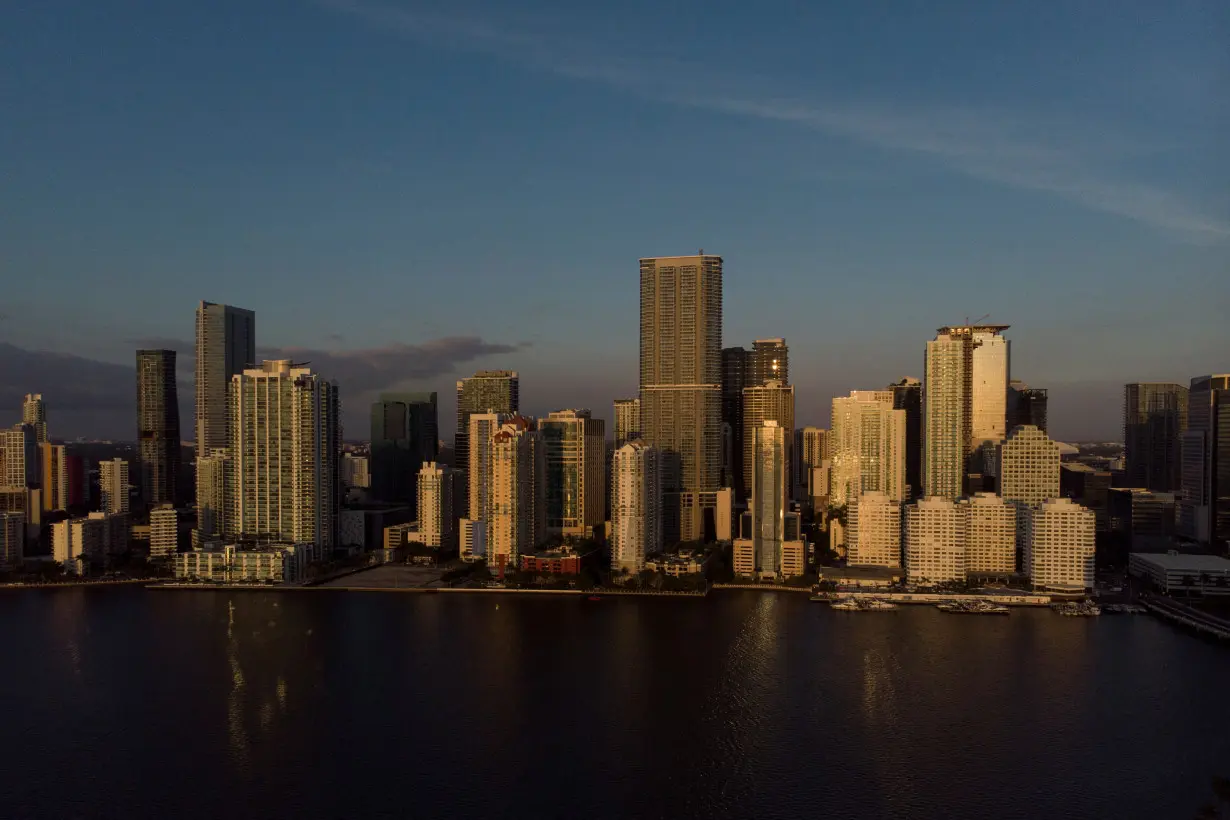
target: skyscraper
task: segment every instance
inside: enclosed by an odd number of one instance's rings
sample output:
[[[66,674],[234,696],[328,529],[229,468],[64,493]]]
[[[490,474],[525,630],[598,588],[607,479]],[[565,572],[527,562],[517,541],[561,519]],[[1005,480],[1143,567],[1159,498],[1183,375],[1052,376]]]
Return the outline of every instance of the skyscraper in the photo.
[[[592,538],[605,520],[605,428],[603,420],[592,418],[589,410],[562,410],[551,413],[538,423],[546,458],[546,485],[545,492],[547,532],[571,538]]]
[[[1005,433],[1009,354],[1008,341],[999,335],[1007,325],[973,325],[940,328],[935,339],[927,343],[923,393],[923,442],[922,479],[926,495],[957,499],[964,493],[967,468],[982,473],[982,464],[970,461],[982,453],[982,443],[1003,440]]]
[[[883,492],[894,502],[901,502],[905,496],[905,445],[906,411],[893,409],[893,394],[889,391],[852,391],[848,397],[835,398],[832,403],[832,429],[829,446],[832,457],[832,473],[830,503],[835,506],[852,505],[865,493]]]
[[[1188,423],[1189,388],[1171,383],[1131,383],[1124,386],[1123,425],[1125,469],[1124,476],[1125,486],[1143,488],[1159,492],[1177,492],[1182,485],[1182,465],[1181,448]]]
[[[751,447],[749,460],[752,466],[750,508],[752,519],[752,545],[758,574],[781,575],[781,561],[785,532],[785,520],[788,509],[789,479],[786,427],[771,419],[767,419],[751,431]]]
[[[197,529],[197,540],[220,537],[234,530],[226,523],[234,512],[229,505],[233,502],[234,474],[232,468],[230,448],[223,447],[198,455],[196,463]]]
[[[755,339],[751,353],[751,386],[764,385],[771,381],[778,381],[784,384],[790,385],[788,349],[785,338]]]
[[[0,488],[25,490],[36,485],[38,481],[38,453],[35,427],[30,424],[22,423],[0,430]]]
[[[644,569],[645,556],[662,551],[661,490],[658,452],[638,439],[625,444],[615,452],[612,471],[611,536],[611,569],[635,573]]]
[[[22,423],[34,426],[36,444],[40,445],[48,441],[46,422],[46,408],[41,394],[25,394],[23,404]]]
[[[202,301],[196,310],[195,421],[195,445],[197,453],[207,453],[217,448],[229,447],[231,443],[228,395],[232,377],[255,364],[255,314],[249,310]]]
[[[1033,425],[1046,433],[1048,428],[1048,390],[1040,388],[1032,388],[1018,380],[1012,380],[1009,385],[1008,400],[1008,422],[1005,430],[1010,433],[1016,426]]]
[[[649,258],[640,259],[641,308],[640,313],[640,388],[642,435],[647,443],[661,450],[663,461],[663,489],[665,494],[664,539],[669,542],[703,539],[706,529],[704,496],[716,493],[721,483],[721,421],[722,257],[702,254],[694,256]]]
[[[1025,550],[1027,512],[1048,499],[1061,497],[1061,454],[1059,445],[1036,427],[1022,426],[1012,431],[1006,441],[998,445],[996,457],[1001,497],[1017,509],[1017,544],[1020,549]]]
[[[1225,549],[1230,542],[1230,375],[1221,374],[1192,378],[1188,408],[1187,429],[1182,438],[1182,491],[1179,512],[1181,533],[1202,543],[1207,543]]]
[[[70,504],[70,491],[71,487],[70,464],[65,445],[40,444],[41,467],[40,472],[42,484],[42,508],[44,512],[67,511]]]
[[[225,522],[232,537],[314,545],[318,556],[331,550],[337,543],[340,499],[340,452],[339,405],[337,388],[308,369],[286,360],[274,360],[244,371],[232,378],[231,399],[233,414],[230,460],[233,466],[232,513]]]
[[[25,520],[23,515],[15,513],[0,512],[0,567],[20,565],[24,557],[24,544]]]
[[[179,500],[178,481],[181,459],[181,437],[176,372],[176,351],[164,350],[138,350],[136,354],[139,466],[141,498],[148,505],[176,504]]]
[[[813,469],[821,468],[828,455],[829,431],[823,428],[808,426],[795,430],[795,458],[791,466],[795,476],[796,498],[803,499],[809,497]]]
[[[753,385],[744,389],[743,422],[744,426],[743,485],[744,492],[750,494],[755,466],[753,460],[754,437],[767,421],[772,420],[783,430],[790,432],[784,433],[783,456],[786,461],[788,476],[792,474],[789,466],[793,460],[794,398],[794,387],[777,380],[770,380],[762,385]]]
[[[513,416],[503,413],[470,413],[468,419],[468,430],[463,439],[467,444],[466,461],[468,468],[465,473],[467,507],[467,518],[463,525],[463,531],[469,531],[473,557],[485,557],[488,534],[488,526],[492,512],[492,455],[493,435]]]
[[[966,542],[968,519],[967,504],[963,501],[955,502],[943,497],[929,497],[905,506],[904,549],[906,576],[909,582],[948,583],[965,581],[966,576]]]
[[[615,421],[615,446],[617,450],[628,442],[640,437],[640,398],[626,398],[624,399],[616,399],[614,403]]]
[[[487,562],[495,573],[502,575],[506,567],[519,565],[519,555],[533,551],[546,537],[545,496],[545,461],[541,435],[530,420],[516,416],[503,424],[491,437],[490,517],[487,523]]]
[[[178,512],[172,504],[164,504],[150,510],[150,558],[169,558],[178,551]]]
[[[1005,575],[1016,572],[1016,508],[994,493],[979,493],[968,499],[968,522],[966,530],[966,568],[969,573]]]
[[[922,385],[919,379],[906,377],[888,387],[893,395],[893,409],[905,411],[905,442],[904,446],[905,480],[908,490],[902,498],[921,496],[923,490],[921,465],[922,461]]]
[[[849,528],[846,534],[848,565],[901,567],[901,504],[882,492],[866,492],[850,503],[848,515]]]
[[[743,399],[743,390],[752,383],[752,363],[750,351],[740,347],[723,348],[720,355],[720,392],[722,428],[721,459],[722,469],[721,486],[733,488],[740,498],[744,498],[743,463],[744,452]]]
[[[1066,498],[1048,500],[1024,510],[1025,528],[1024,569],[1035,587],[1072,592],[1078,592],[1093,588],[1095,581],[1095,516],[1093,512]]]
[[[122,457],[99,462],[100,510],[109,515],[126,514],[130,509],[130,479],[128,463]]]
[[[369,469],[371,495],[380,501],[409,505],[414,511],[417,504],[417,479],[423,464],[437,461],[439,437],[437,409],[437,394],[433,392],[415,393],[382,393],[371,408],[371,449]]]
[[[512,415],[519,413],[519,374],[514,371],[478,371],[473,376],[456,382],[457,410],[457,421],[454,444],[456,468],[470,473],[470,417],[476,413],[498,413]],[[468,509],[471,482],[467,482],[464,507]]]
[[[454,478],[455,474],[448,466],[430,462],[422,465],[417,481],[418,539],[426,546],[452,553],[458,547],[457,530],[458,515],[455,507],[457,483]]]

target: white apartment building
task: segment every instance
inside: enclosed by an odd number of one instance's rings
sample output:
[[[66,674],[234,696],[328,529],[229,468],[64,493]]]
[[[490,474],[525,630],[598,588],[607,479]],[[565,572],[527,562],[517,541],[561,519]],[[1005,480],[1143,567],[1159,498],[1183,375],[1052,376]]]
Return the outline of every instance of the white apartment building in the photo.
[[[65,571],[71,574],[77,574],[82,571],[84,563],[90,560],[99,560],[105,556],[107,551],[108,529],[106,518],[92,515],[88,517],[69,519],[52,524],[52,544],[53,560],[63,565]]]
[[[178,552],[179,513],[172,504],[165,504],[150,510],[150,557],[160,559],[169,557]]]
[[[517,567],[521,554],[533,551],[545,538],[545,462],[542,438],[530,420],[516,415],[491,436],[490,518],[487,522],[487,561],[493,572],[500,573],[508,566]]]
[[[478,526],[484,527],[491,514],[492,438],[502,425],[514,417],[509,413],[476,413],[470,415],[468,421],[468,445],[469,451],[467,476],[469,505],[468,518]]]
[[[847,561],[850,566],[874,566],[901,567],[901,504],[882,492],[869,492],[861,495],[848,508],[848,530],[846,534]]]
[[[23,560],[24,552],[25,519],[23,515],[14,513],[0,512],[0,567],[20,565]]]
[[[1008,326],[975,326],[971,337],[973,342],[971,384],[971,451],[976,450],[985,442],[998,442],[1006,438],[1007,400],[1010,377],[1010,350],[1011,342],[1000,334]]]
[[[968,520],[966,531],[966,569],[968,573],[993,574],[1010,574],[1016,572],[1016,530],[1017,508],[993,493],[978,493],[967,501]]]
[[[233,488],[233,514],[226,517],[227,533],[235,539],[266,539],[298,544],[311,543],[326,551],[336,546],[339,525],[340,485],[339,459],[340,449],[338,390],[332,384],[289,360],[274,360],[234,376],[231,383]]]
[[[640,398],[628,398],[614,400],[615,426],[615,448],[619,449],[625,444],[640,437]]]
[[[848,505],[864,493],[884,492],[891,500],[901,502],[905,491],[905,451],[906,411],[893,409],[893,395],[891,391],[852,391],[849,396],[834,398],[832,404],[832,429],[826,444],[831,453],[832,471],[830,503],[835,506]]]
[[[966,577],[966,550],[967,506],[962,502],[955,502],[942,497],[930,497],[905,506],[905,563],[907,580],[913,583],[947,583],[964,581]]]
[[[638,439],[624,444],[614,453],[612,470],[611,531],[611,569],[636,573],[644,569],[646,556],[662,551],[662,495],[659,451]]]
[[[1026,544],[1024,562],[1032,584],[1037,588],[1078,592],[1093,588],[1095,580],[1095,539],[1096,517],[1094,512],[1066,498],[1047,499],[1038,505],[1028,507],[1026,513]]]
[[[1035,426],[1023,425],[1011,431],[1007,439],[995,449],[1001,498],[1017,508],[1017,546],[1023,552],[1025,548],[1025,522],[1027,509],[1047,499],[1060,497],[1061,455],[1060,445]]]
[[[129,512],[130,502],[129,464],[121,458],[99,462],[99,482],[101,505],[101,511],[110,515],[125,514]]]
[[[175,554],[173,558],[175,578],[187,581],[209,581],[219,583],[296,583],[303,580],[306,567],[315,551],[314,544],[286,544],[278,543],[256,548],[243,545],[228,545],[220,549],[199,549]]]
[[[417,486],[418,531],[419,539],[425,546],[450,551],[458,547],[455,487],[454,473],[448,466],[432,462],[425,462],[419,472]]]

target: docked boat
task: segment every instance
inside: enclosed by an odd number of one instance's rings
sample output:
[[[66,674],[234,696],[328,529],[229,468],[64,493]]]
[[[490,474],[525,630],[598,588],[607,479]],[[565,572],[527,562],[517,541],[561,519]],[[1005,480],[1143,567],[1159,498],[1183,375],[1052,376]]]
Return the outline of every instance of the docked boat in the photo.
[[[897,604],[881,599],[869,599],[864,602],[864,609],[872,611],[882,611],[893,610],[897,608]]]
[[[1008,615],[1010,611],[1008,607],[986,600],[977,599],[971,600],[948,601],[937,605],[937,608],[946,613],[959,614]]]
[[[1069,601],[1052,604],[1052,609],[1059,614],[1068,617],[1092,617],[1100,615],[1102,611],[1097,605],[1090,601],[1082,601],[1080,602]]]
[[[841,599],[843,600],[832,601],[830,605],[832,609],[844,611],[859,611],[861,608],[859,602],[853,598]]]

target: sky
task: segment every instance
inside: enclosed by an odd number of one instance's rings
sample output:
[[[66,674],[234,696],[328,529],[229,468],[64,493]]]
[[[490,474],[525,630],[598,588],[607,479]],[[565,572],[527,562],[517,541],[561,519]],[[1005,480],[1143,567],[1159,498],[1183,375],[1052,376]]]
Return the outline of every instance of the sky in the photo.
[[[1051,433],[1066,440],[1118,438],[1124,381],[1177,381],[1230,368],[1230,4],[1213,2],[793,2],[416,2],[411,0],[41,0],[0,11],[0,402],[16,420],[22,392],[44,393],[52,436],[135,436],[134,349],[149,345],[180,350],[185,437],[190,437],[193,311],[200,299],[254,309],[263,355],[302,358],[341,386],[347,438],[364,438],[368,404],[380,389],[438,390],[443,430],[449,429],[455,380],[485,367],[519,370],[523,412],[585,406],[611,420],[611,400],[637,391],[639,257],[707,252],[724,256],[724,345],[787,337],[799,423],[827,424],[832,397],[921,374],[924,345],[938,327],[984,316],[1011,327],[1013,377],[1050,390]]]

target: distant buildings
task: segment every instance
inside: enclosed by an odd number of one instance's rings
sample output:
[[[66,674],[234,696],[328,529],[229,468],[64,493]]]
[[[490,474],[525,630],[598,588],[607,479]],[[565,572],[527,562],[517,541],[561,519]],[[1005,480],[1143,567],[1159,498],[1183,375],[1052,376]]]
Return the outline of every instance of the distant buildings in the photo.
[[[1156,493],[1140,488],[1111,488],[1108,492],[1108,514],[1110,531],[1121,536],[1131,552],[1164,552],[1172,548],[1174,536],[1178,533],[1177,495],[1173,493]]]
[[[822,428],[808,426],[795,430],[795,458],[792,462],[792,471],[794,475],[795,497],[809,503],[817,495],[827,497],[827,489],[822,493],[812,493],[813,471],[822,467],[829,457],[829,430]]]
[[[615,422],[615,449],[619,449],[625,444],[640,437],[640,398],[626,398],[624,399],[616,399],[614,403]]]
[[[967,506],[962,502],[955,502],[943,497],[930,497],[905,506],[905,542],[904,546],[906,577],[911,583],[947,583],[964,581],[966,577],[966,530],[968,523]]]
[[[25,394],[23,403],[22,423],[31,425],[34,429],[35,440],[38,445],[48,442],[46,419],[46,408],[41,394]]]
[[[371,466],[371,461],[369,457],[347,452],[343,454],[340,468],[341,482],[345,488],[370,489],[372,485]]]
[[[73,479],[70,473],[72,466],[65,446],[44,443],[39,446],[41,466],[40,471],[42,487],[42,508],[44,512],[67,511],[70,505],[70,497]]]
[[[231,449],[224,447],[198,454],[196,461],[197,533],[196,542],[220,538],[225,533],[233,531],[228,522],[235,512],[231,507],[234,497],[234,486],[235,478],[232,470]]]
[[[906,493],[905,470],[906,411],[893,409],[893,394],[889,391],[852,391],[849,396],[834,398],[832,404],[832,428],[829,445],[832,456],[832,481],[830,503],[835,506],[854,504],[865,493],[884,493],[894,502],[902,501]]]
[[[5,429],[0,429],[0,487],[7,489],[27,489],[38,485],[38,449],[35,426],[31,424],[21,423]]]
[[[514,417],[508,413],[471,413],[468,417],[468,432],[463,438],[468,448],[466,462],[469,466],[465,474],[468,503],[468,517],[461,522],[462,558],[482,558],[487,556],[488,526],[492,517],[493,437],[503,424]]]
[[[25,526],[25,516],[17,513],[0,512],[0,567],[8,567],[20,565],[24,556]]]
[[[356,487],[368,486],[374,499],[387,503],[407,504],[413,510],[417,497],[417,476],[424,462],[434,462],[438,458],[439,436],[436,392],[400,393],[382,393],[371,408],[371,442],[368,484],[352,483]]]
[[[122,458],[99,462],[99,471],[100,507],[102,512],[112,515],[128,513],[130,508],[130,476],[128,463]]]
[[[1188,422],[1189,389],[1180,385],[1167,383],[1131,383],[1124,386],[1123,420],[1124,454],[1125,464],[1123,480],[1127,486],[1143,488],[1159,492],[1177,492],[1181,484],[1181,447]]]
[[[1067,499],[1051,499],[1025,509],[1026,533],[1024,559],[1024,567],[1034,587],[1051,590],[1079,592],[1093,588],[1095,580],[1095,517],[1093,512]]]
[[[635,573],[644,569],[646,556],[660,552],[663,548],[661,510],[662,501],[660,457],[658,451],[639,440],[625,444],[614,453],[612,473],[611,532],[611,569]]]
[[[459,475],[447,466],[432,461],[422,465],[417,482],[418,539],[426,546],[452,553],[459,549],[457,526],[458,517],[456,506],[460,493]]]
[[[750,358],[751,368],[751,380],[749,386],[761,386],[775,380],[785,385],[790,385],[788,347],[784,338],[771,338],[754,340]]]
[[[178,503],[179,499],[179,477],[181,458],[181,438],[176,369],[176,351],[164,350],[138,350],[136,354],[139,485],[143,503],[149,506]]]
[[[1000,495],[1005,501],[1017,507],[1018,545],[1024,549],[1026,510],[1048,499],[1055,499],[1061,495],[1060,478],[1061,446],[1036,427],[1017,427],[997,449],[997,455]]]
[[[642,438],[661,452],[663,461],[664,537],[667,543],[703,539],[711,525],[706,511],[712,511],[721,482],[721,417],[722,257],[703,255],[640,259],[640,389]]]
[[[533,552],[546,538],[545,482],[546,478],[544,445],[541,434],[527,418],[515,416],[503,424],[491,437],[490,460],[490,516],[486,523],[487,561],[493,572],[502,575],[508,566],[518,566],[520,554]]]
[[[766,421],[773,421],[784,434],[783,457],[787,472],[787,480],[791,482],[794,444],[794,387],[779,380],[771,379],[762,384],[746,387],[743,392],[743,484],[744,492],[750,497],[754,475],[757,466],[754,452],[756,435],[760,434]],[[785,364],[774,358],[762,362],[762,366],[767,369]],[[773,351],[784,356],[784,351]]]
[[[720,350],[720,393],[722,432],[721,455],[721,486],[734,488],[738,493],[741,501],[745,496],[743,479],[744,441],[743,402],[743,390],[753,383],[751,352],[741,347],[731,347]]]
[[[562,410],[551,413],[537,424],[545,454],[546,476],[545,493],[547,533],[571,538],[593,538],[605,521],[605,426],[603,420],[592,418],[589,410]]]
[[[150,525],[150,557],[156,559],[167,559],[179,551],[179,513],[172,504],[164,504],[151,510],[149,515]]]
[[[1230,375],[1211,375],[1192,379],[1189,396],[1187,429],[1182,438],[1182,498],[1180,508],[1180,529],[1183,534],[1201,543],[1215,544],[1224,550],[1230,542]]]
[[[1028,425],[1036,427],[1044,432],[1048,431],[1048,393],[1047,389],[1033,388],[1018,380],[1011,380],[1009,384],[1007,409],[1008,417],[1006,431],[1011,432],[1015,427]]]
[[[903,494],[903,498],[913,498],[922,494],[921,464],[922,460],[922,382],[916,378],[906,377],[886,388],[892,393],[892,405],[895,410],[902,410],[905,414],[905,482],[907,491]]]
[[[249,310],[202,301],[196,310],[195,349],[195,444],[197,456],[231,446],[229,393],[232,377],[255,365],[255,314]],[[197,486],[202,486],[199,476]]]
[[[231,395],[233,414],[230,460],[234,485],[227,488],[232,496],[226,521],[228,537],[237,540],[260,540],[313,545],[324,553],[334,549],[338,535],[340,492],[340,439],[338,389],[306,368],[286,360],[273,360],[233,377]]]
[[[901,567],[901,505],[885,492],[865,492],[850,504],[848,514],[848,530],[846,534],[847,554],[847,563],[852,566]]]
[[[104,562],[107,558],[127,551],[129,546],[129,518],[124,514],[113,515],[103,512],[92,512],[88,516],[64,520],[52,524],[52,556],[69,574],[83,574],[94,564]]]
[[[519,413],[520,405],[519,374],[515,371],[492,370],[476,372],[473,376],[456,382],[457,422],[454,445],[455,453],[455,468],[469,474],[473,472],[470,461],[472,452],[470,419],[473,415],[496,413],[510,416]],[[469,507],[473,484],[473,480],[467,484],[463,507]]]

